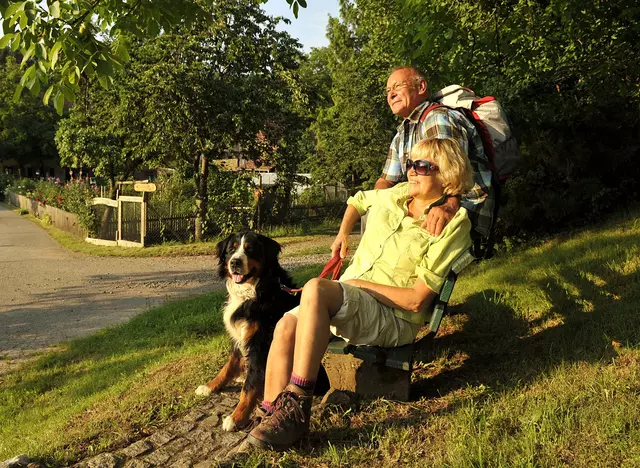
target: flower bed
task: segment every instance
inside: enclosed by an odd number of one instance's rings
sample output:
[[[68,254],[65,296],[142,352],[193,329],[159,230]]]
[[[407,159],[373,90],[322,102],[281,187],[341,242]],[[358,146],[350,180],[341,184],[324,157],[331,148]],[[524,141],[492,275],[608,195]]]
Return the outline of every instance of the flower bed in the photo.
[[[86,233],[94,231],[95,221],[95,216],[90,206],[91,200],[97,195],[96,188],[91,186],[83,180],[75,180],[65,184],[53,180],[39,181],[34,181],[30,179],[21,179],[8,185],[5,191],[9,196],[10,201],[15,205],[28,210],[37,217],[41,217],[47,214],[51,215],[52,223],[64,230],[77,234],[82,231],[82,236],[86,237]],[[67,221],[56,223],[53,219],[65,219],[62,215],[53,217],[54,210],[46,214],[44,208],[54,208],[66,213],[75,215],[75,222],[71,222],[72,226],[77,224],[78,228],[65,228],[69,225]],[[12,199],[10,194],[19,195],[31,201],[20,201],[16,198]]]

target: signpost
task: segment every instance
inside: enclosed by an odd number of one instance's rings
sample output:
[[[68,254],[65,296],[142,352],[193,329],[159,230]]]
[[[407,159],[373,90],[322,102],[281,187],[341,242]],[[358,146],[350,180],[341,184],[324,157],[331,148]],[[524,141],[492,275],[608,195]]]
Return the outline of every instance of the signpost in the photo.
[[[156,185],[153,183],[135,183],[134,186],[134,190],[140,192],[155,192],[156,190]]]

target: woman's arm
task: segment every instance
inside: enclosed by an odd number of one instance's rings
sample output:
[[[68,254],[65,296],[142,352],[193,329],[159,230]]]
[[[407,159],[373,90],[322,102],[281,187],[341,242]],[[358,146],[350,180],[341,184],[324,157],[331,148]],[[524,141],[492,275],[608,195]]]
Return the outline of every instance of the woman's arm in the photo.
[[[412,288],[406,288],[384,285],[363,280],[354,279],[344,281],[344,283],[358,287],[370,294],[380,302],[390,307],[416,313],[420,312],[431,303],[437,295],[434,291],[430,289],[422,279],[418,278]]]
[[[361,217],[357,209],[352,204],[348,204],[340,227],[339,232],[331,246],[332,256],[335,256],[338,252],[341,258],[345,258],[348,252],[348,238],[355,225]]]

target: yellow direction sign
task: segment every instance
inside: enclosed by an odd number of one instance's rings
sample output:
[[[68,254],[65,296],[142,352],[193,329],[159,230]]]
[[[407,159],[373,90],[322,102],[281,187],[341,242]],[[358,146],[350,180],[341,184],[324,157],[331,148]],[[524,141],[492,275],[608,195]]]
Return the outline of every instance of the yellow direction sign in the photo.
[[[140,192],[155,192],[156,190],[156,185],[153,183],[135,183],[134,186],[134,190]]]

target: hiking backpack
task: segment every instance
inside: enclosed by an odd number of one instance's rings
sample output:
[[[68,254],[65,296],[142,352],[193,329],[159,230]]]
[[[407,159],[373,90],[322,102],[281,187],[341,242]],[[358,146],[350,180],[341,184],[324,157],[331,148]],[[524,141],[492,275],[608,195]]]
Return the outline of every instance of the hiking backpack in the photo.
[[[521,162],[521,157],[516,139],[512,133],[507,116],[499,102],[493,96],[479,97],[470,89],[455,85],[451,85],[435,93],[432,98],[436,103],[424,111],[420,119],[424,121],[429,111],[439,107],[446,107],[460,111],[472,122],[478,131],[493,171],[501,183],[516,172]]]

